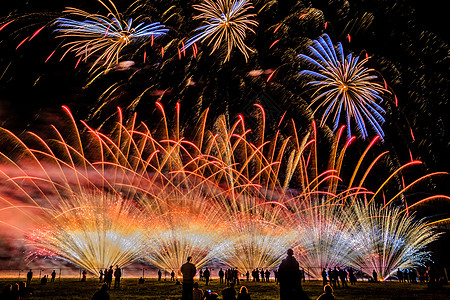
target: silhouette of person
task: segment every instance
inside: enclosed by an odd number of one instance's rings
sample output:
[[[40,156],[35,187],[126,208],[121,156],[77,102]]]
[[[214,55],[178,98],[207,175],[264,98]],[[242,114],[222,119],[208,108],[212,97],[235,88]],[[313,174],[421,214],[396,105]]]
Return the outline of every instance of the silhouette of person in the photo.
[[[110,266],[110,267],[105,276],[105,279],[108,289],[112,288],[111,287],[111,286],[113,275],[113,266]]]
[[[56,277],[56,272],[54,269],[51,274],[51,282],[54,282]]]
[[[352,268],[349,268],[348,272],[350,284],[353,285],[355,285],[357,281],[356,278],[356,277]]]
[[[107,278],[108,270],[106,267],[103,273],[104,275],[104,282],[106,283],[107,282]]]
[[[278,286],[278,271],[276,268],[274,271],[274,276],[275,282]]]
[[[26,287],[26,283],[22,282],[20,282],[18,283],[19,287],[19,293],[21,297],[30,296],[31,296],[34,290],[34,289]]]
[[[346,281],[347,277],[347,273],[344,269],[340,269],[338,270],[340,279],[341,279],[342,287],[346,287],[348,286]]]
[[[198,282],[195,282],[193,286],[193,300],[203,300],[204,296],[203,298],[203,290],[199,288]]]
[[[264,278],[266,278],[264,276],[265,274],[263,269],[261,269],[260,273],[261,281],[264,282]]]
[[[339,272],[335,266],[332,272],[333,283],[333,287],[340,287],[339,280]]]
[[[403,282],[403,273],[399,268],[397,271],[397,278],[399,282]]]
[[[116,267],[116,268],[114,272],[115,282],[114,289],[120,289],[120,280],[122,275],[122,271],[121,270],[118,266],[117,264]]]
[[[219,295],[216,293],[210,290],[206,290],[204,293],[204,300],[215,300],[217,299]]]
[[[377,276],[377,272],[374,270],[373,269],[373,274],[372,272],[374,282],[377,282],[378,280]]]
[[[247,269],[246,275],[245,273],[246,279],[248,282],[250,278],[250,274],[248,270]]]
[[[203,276],[205,280],[205,285],[207,286],[209,282],[210,278],[210,272],[208,268],[207,267],[203,273]]]
[[[12,297],[11,298],[12,288],[12,284],[7,284],[3,290],[2,294],[0,295],[1,297],[1,299],[11,299]]]
[[[48,280],[47,275],[44,275],[41,279],[41,283],[39,284],[43,285],[46,285]]]
[[[32,276],[33,278],[33,273],[31,269],[30,269],[28,273],[27,274],[27,282],[26,280],[27,285],[30,285],[31,284]]]
[[[102,269],[100,269],[99,274],[99,282],[102,282],[103,280],[103,276],[104,274]]]
[[[331,285],[333,285],[333,287],[335,287],[335,283],[333,279],[333,273],[330,267],[328,270],[328,279]]]
[[[323,282],[323,286],[327,285],[327,273],[325,268],[323,268],[323,270],[321,274],[322,276]]]
[[[144,284],[145,281],[143,277],[140,277],[138,281],[138,284]]]
[[[171,275],[171,281],[175,281],[175,277],[174,279],[175,275],[175,273],[173,269],[170,275]]]
[[[20,299],[20,288],[18,284],[19,283],[14,283],[16,284],[13,284],[11,289],[10,298],[12,300]]]
[[[235,283],[233,282],[231,282],[229,287],[226,288],[222,290],[222,294],[223,300],[236,300],[236,291],[234,287],[235,287]]]
[[[417,273],[415,269],[411,269],[409,274],[410,280],[412,283],[416,283],[417,281]]]
[[[233,271],[233,283],[234,281],[236,285],[236,283],[239,284],[239,272],[237,268],[237,266]]]
[[[86,281],[87,277],[87,271],[85,270],[84,269],[82,273],[82,277],[81,281],[84,282]]]
[[[331,286],[329,285],[325,285],[324,288],[324,293],[320,295],[317,299],[318,300],[334,300],[335,298],[333,294],[333,290]]]
[[[218,273],[220,281],[220,283],[223,283],[224,279],[224,272],[221,267]]]
[[[294,256],[293,257],[294,253],[292,249],[287,250],[287,258],[283,259],[278,269],[278,278],[280,286],[280,300],[298,300],[301,290],[301,277],[298,263]]]
[[[249,293],[248,294],[248,290],[245,286],[241,286],[240,291],[238,295],[237,300],[251,300],[251,297]]]
[[[196,273],[196,269],[195,264],[191,263],[192,257],[189,256],[187,259],[187,262],[182,265],[180,270],[183,276],[182,300],[192,300],[193,294],[193,289],[194,277]]]
[[[161,281],[162,274],[161,270],[158,270],[158,281]]]
[[[267,269],[266,268],[265,274],[266,282],[270,282],[270,271]]]
[[[95,293],[91,299],[92,300],[109,300],[110,298],[109,293],[107,291],[108,287],[107,284],[103,284],[100,290]]]

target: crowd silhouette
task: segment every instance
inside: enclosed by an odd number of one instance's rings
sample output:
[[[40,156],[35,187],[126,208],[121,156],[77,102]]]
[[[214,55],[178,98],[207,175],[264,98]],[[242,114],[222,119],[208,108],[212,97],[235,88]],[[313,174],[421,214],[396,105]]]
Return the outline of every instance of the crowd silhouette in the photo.
[[[207,300],[212,299],[235,300],[251,300],[252,297],[244,283],[255,285],[265,283],[271,283],[279,285],[280,300],[293,300],[310,299],[302,288],[302,284],[305,280],[305,274],[309,274],[300,267],[292,249],[288,249],[287,254],[277,269],[257,268],[241,273],[238,268],[219,269],[215,271],[209,267],[198,269],[192,262],[192,258],[188,257],[186,261],[179,270],[182,279],[181,283],[175,276],[175,270],[170,271],[170,279],[177,285],[182,285],[182,293],[181,300]],[[335,299],[334,289],[347,288],[357,283],[357,277],[363,278],[363,273],[350,267],[332,266],[334,267],[322,268],[321,274],[324,291],[317,299],[322,300]],[[445,282],[445,278],[436,266],[432,265],[428,269],[420,268],[397,269],[390,277],[380,279],[398,281],[399,283],[428,284],[429,288],[440,288]],[[49,274],[44,274],[41,278],[41,270],[39,270],[39,278],[35,280],[32,268],[26,273],[26,282],[20,282],[6,285],[0,295],[0,299],[20,299],[29,297],[33,295],[34,289],[30,287],[33,280],[43,286],[49,282],[54,284],[56,277],[55,269]],[[114,276],[114,290],[121,290],[122,269],[117,265],[100,270],[98,279],[102,286],[92,297],[92,299],[110,299],[108,291],[111,287]],[[209,289],[213,271],[218,277],[219,284],[224,286],[222,290],[214,291]],[[373,269],[370,275],[365,277],[366,281],[376,283],[380,280],[377,270]],[[83,270],[80,274],[82,283],[87,281],[87,270]],[[162,281],[162,273],[160,269],[156,272],[158,281]],[[144,277],[139,277],[138,284],[145,284]],[[199,283],[204,281],[204,291],[200,288]],[[194,282],[197,275],[199,282]],[[212,286],[217,288],[217,283]]]

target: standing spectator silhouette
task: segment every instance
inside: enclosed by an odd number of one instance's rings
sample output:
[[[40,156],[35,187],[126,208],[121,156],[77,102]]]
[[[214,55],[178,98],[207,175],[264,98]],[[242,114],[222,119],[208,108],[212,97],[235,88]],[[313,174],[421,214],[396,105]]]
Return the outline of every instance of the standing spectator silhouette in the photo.
[[[170,275],[171,275],[171,281],[175,281],[175,277],[174,279],[175,275],[175,273],[173,269]]]
[[[222,294],[223,300],[236,300],[236,291],[234,287],[235,287],[235,283],[233,282],[231,282],[229,287],[226,288],[222,290]]]
[[[228,287],[230,283],[234,281],[234,277],[233,279],[234,274],[233,269],[228,269],[227,272],[227,285]]]
[[[323,270],[321,274],[323,281],[323,286],[327,285],[327,273],[325,268],[323,268]]]
[[[107,282],[107,278],[108,270],[106,267],[103,273],[104,275],[104,282],[106,283]]]
[[[263,283],[265,280],[265,273],[262,267],[260,272],[261,280]]]
[[[183,276],[182,300],[192,300],[193,294],[193,289],[194,277],[196,273],[196,269],[195,264],[191,263],[192,257],[189,256],[187,259],[187,262],[182,265],[181,269],[180,269]]]
[[[404,283],[405,282],[409,282],[408,270],[406,268],[403,272]]]
[[[275,282],[278,286],[278,271],[276,268],[274,271],[274,276]]]
[[[205,285],[207,286],[209,282],[210,278],[210,272],[208,268],[206,268],[203,274],[203,276],[205,280]]]
[[[333,285],[334,288],[335,286],[335,284],[333,278],[333,273],[331,269],[332,268],[328,268],[328,279],[331,285]]]
[[[333,287],[340,287],[339,280],[339,272],[335,266],[332,272],[333,282]]]
[[[105,281],[109,290],[111,287],[112,280],[113,274],[113,266],[110,266],[110,267],[106,274],[105,275]]]
[[[204,275],[203,276],[203,271],[201,268],[199,271],[199,280],[202,281],[203,281]]]
[[[399,268],[397,271],[397,278],[399,282],[403,282],[403,273]]]
[[[193,286],[193,300],[202,300],[204,299],[203,294],[203,290],[199,289],[198,281],[197,283],[196,281]]]
[[[333,294],[333,290],[331,286],[329,285],[325,285],[324,288],[324,293],[320,295],[317,299],[318,300],[334,300],[335,298]]]
[[[158,270],[158,281],[161,281],[162,275],[162,274],[161,270]]]
[[[355,285],[357,280],[356,281],[356,277],[352,268],[349,268],[348,272],[350,284],[353,285]]]
[[[410,274],[410,279],[412,283],[416,283],[417,281],[417,271],[415,269],[411,269]]]
[[[218,273],[220,281],[220,283],[223,283],[224,277],[224,272],[221,267]]]
[[[347,282],[347,272],[343,269],[338,269],[340,280],[341,278],[342,287],[346,287],[348,286],[346,280]]]
[[[115,282],[114,289],[120,289],[120,280],[122,275],[122,271],[121,270],[118,266],[117,264],[116,267],[116,268],[114,272]]]
[[[425,273],[423,269],[419,269],[418,272],[419,277],[419,281],[422,285],[425,281]]]
[[[246,280],[249,281],[250,277],[250,273],[247,269],[245,276],[246,276]]]
[[[108,287],[107,284],[103,284],[100,290],[95,293],[91,299],[92,300],[109,300],[110,298],[110,297],[107,291]],[[106,276],[105,279],[106,281]]]
[[[243,285],[240,289],[240,291],[238,295],[237,300],[251,300],[250,294],[248,293],[248,289],[244,286]]]
[[[377,273],[374,269],[372,274],[373,276],[373,280],[374,282],[378,282]]]
[[[280,286],[280,300],[294,300],[300,299],[299,296],[301,292],[301,277],[299,268],[299,264],[293,255],[294,253],[292,249],[287,250],[287,258],[283,259],[278,269],[278,278]]]
[[[266,268],[265,274],[266,282],[270,282],[270,271],[267,269]]]
[[[87,277],[87,271],[85,270],[84,269],[82,273],[82,277],[81,281],[84,282],[86,281]]]
[[[240,276],[239,271],[237,267],[233,270],[233,278],[234,276],[233,283],[234,281],[236,285],[236,283],[238,284],[240,283],[239,278],[239,274]]]
[[[41,283],[39,284],[43,285],[46,285],[48,280],[47,275],[44,275],[41,279]]]
[[[99,274],[99,282],[101,283],[103,280],[103,276],[104,274],[102,269],[100,269]]]
[[[30,269],[28,273],[27,274],[27,285],[30,285],[31,284],[32,276],[33,278],[33,273],[31,269]]]
[[[54,269],[51,274],[51,282],[54,282],[56,277],[56,272]]]

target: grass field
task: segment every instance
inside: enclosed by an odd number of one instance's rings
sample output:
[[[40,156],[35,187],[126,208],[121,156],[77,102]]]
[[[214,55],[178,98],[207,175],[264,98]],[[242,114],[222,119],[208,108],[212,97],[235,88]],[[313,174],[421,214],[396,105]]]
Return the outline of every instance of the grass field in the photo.
[[[335,290],[336,299],[346,300],[367,299],[410,299],[431,300],[450,299],[450,288],[448,285],[441,290],[433,291],[428,290],[426,285],[391,282],[383,283],[376,283],[360,282],[355,286]],[[62,279],[44,286],[38,285],[37,279],[32,282],[31,287],[35,289],[34,295],[24,299],[91,299],[92,295],[100,288],[101,284],[96,280],[89,278],[87,282],[83,282],[73,279]],[[138,284],[136,279],[123,279],[121,289],[117,291],[113,290],[110,291],[111,299],[179,299],[181,295],[181,286],[175,286],[173,282],[167,281],[163,281],[159,282],[154,279],[147,279],[144,284]],[[273,283],[257,283],[241,281],[248,288],[253,300],[262,300],[279,299],[279,289],[277,285]],[[322,290],[322,284],[318,281],[306,281],[302,286],[311,299],[316,299],[320,294]],[[226,286],[218,283],[218,280],[214,280],[207,288],[219,293]],[[2,288],[7,284],[17,282],[12,279],[0,279],[0,284]],[[200,288],[205,289],[204,282],[200,282]]]

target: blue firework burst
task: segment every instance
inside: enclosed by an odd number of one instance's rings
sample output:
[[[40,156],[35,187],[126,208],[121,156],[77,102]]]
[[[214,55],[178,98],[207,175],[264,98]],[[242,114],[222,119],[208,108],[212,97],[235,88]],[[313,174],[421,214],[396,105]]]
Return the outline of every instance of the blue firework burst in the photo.
[[[314,113],[323,112],[321,118],[321,125],[325,124],[331,115],[333,120],[333,131],[337,130],[342,118],[347,125],[348,136],[351,137],[351,125],[355,124],[356,130],[364,140],[368,137],[368,127],[372,128],[382,139],[385,135],[381,126],[384,122],[385,111],[380,105],[383,101],[383,95],[389,92],[378,82],[379,78],[373,69],[364,67],[369,57],[363,59],[350,53],[345,57],[341,43],[337,43],[336,48],[327,34],[322,34],[309,48],[312,54],[308,55],[300,54],[301,59],[309,65],[311,69],[303,70],[299,73],[315,78],[309,83],[315,91],[310,106],[315,106]]]

